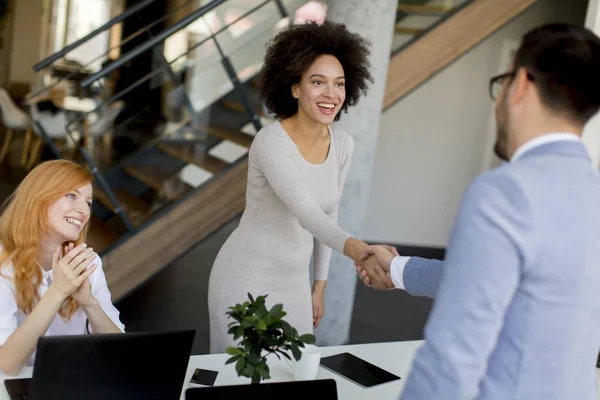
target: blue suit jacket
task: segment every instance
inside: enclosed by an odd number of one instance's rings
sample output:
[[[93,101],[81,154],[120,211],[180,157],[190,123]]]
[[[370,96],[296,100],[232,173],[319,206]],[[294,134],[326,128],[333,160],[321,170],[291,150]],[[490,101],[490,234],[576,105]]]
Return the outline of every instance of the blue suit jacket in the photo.
[[[452,230],[445,262],[413,258],[407,263],[403,275],[405,288],[410,294],[437,297],[425,330],[425,343],[417,353],[401,399],[446,400],[460,399],[515,400],[597,400],[595,386],[595,365],[600,345],[600,174],[593,168],[583,145],[578,142],[561,141],[544,144],[529,150],[520,159],[479,176],[467,190]]]

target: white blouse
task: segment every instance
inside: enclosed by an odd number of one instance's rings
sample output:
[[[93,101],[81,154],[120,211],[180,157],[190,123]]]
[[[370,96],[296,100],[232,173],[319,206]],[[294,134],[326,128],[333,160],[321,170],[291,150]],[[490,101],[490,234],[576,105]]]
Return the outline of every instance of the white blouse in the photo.
[[[14,272],[12,263],[8,263],[1,268],[0,283],[0,345],[4,344],[9,337],[25,320],[28,316],[18,309],[15,298],[15,287],[12,278]],[[102,267],[102,262],[100,257],[96,255],[96,268],[90,277],[92,293],[105,313],[121,331],[125,333],[125,328],[119,319],[119,312],[112,303],[111,296]],[[44,336],[70,335],[86,334],[86,315],[80,307],[67,323],[57,314]],[[53,277],[52,271],[43,271],[43,278],[38,290],[41,298],[48,289]],[[25,365],[32,366],[35,358],[35,351]]]

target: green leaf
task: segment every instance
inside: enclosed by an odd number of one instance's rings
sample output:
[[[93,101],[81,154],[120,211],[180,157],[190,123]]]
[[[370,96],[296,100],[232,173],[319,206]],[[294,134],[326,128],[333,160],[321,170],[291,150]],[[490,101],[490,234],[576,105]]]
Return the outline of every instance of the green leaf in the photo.
[[[281,323],[284,333],[288,336],[294,337],[294,330],[288,322],[282,320]]]
[[[316,339],[314,335],[310,334],[303,334],[305,335],[301,335],[298,339],[303,342],[307,344],[314,344],[316,341]]]
[[[241,374],[242,371],[246,365],[246,359],[242,357],[237,362],[235,367],[238,374],[238,375]]]
[[[236,340],[244,334],[244,327],[242,326],[238,326],[237,331],[236,331],[234,336],[234,340]]]
[[[250,328],[254,326],[254,322],[252,322],[248,320],[245,319],[242,323],[241,327],[242,326],[244,328]]]
[[[259,354],[253,353],[249,353],[247,357],[248,361],[250,364],[257,365],[261,363],[262,359],[262,358]]]
[[[294,356],[294,357],[297,361],[300,360],[301,356],[301,352],[298,347],[294,343],[291,348],[292,352]]]
[[[240,349],[235,347],[230,347],[232,346],[228,347],[227,346],[226,353],[233,356],[244,354],[242,353],[244,352]]]
[[[243,370],[242,369],[241,375],[246,377],[251,378],[255,372],[255,367],[248,364]]]
[[[248,297],[251,302],[254,303],[255,301],[255,300],[251,294],[249,293],[248,292]]]
[[[267,326],[264,320],[259,320],[256,325],[256,327],[258,330],[265,331],[267,330]]]
[[[264,303],[263,303],[259,306],[257,311],[263,314],[267,314],[268,312],[268,311]]]
[[[239,327],[239,325],[235,325],[237,326],[233,326],[228,329],[228,334],[235,334],[235,331],[236,333]]]
[[[259,372],[263,380],[269,379],[271,378],[270,373],[267,366],[265,364],[265,368],[259,367],[257,369]]]
[[[237,361],[241,358],[243,357],[241,355],[237,355],[237,356],[232,357],[227,360],[225,364],[226,364],[226,365]]]
[[[264,343],[268,346],[278,346],[279,344],[279,340],[276,339],[271,337],[267,337],[265,338],[264,339]]]
[[[283,317],[283,304],[277,304],[273,306],[269,312],[273,318],[280,319]]]
[[[291,360],[291,359],[290,355],[286,352],[282,351],[279,351],[279,353],[289,360]]]

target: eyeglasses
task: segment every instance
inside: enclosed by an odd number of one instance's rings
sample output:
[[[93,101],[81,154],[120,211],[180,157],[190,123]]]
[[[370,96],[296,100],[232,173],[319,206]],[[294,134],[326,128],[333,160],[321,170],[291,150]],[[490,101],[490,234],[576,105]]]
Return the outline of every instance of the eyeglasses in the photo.
[[[508,78],[513,79],[517,72],[512,72],[508,72],[491,78],[489,86],[489,93],[492,100],[496,101],[502,90],[504,80]]]
[[[502,90],[504,80],[508,78],[512,79],[516,76],[516,71],[511,71],[491,78],[489,86],[489,93],[492,100],[496,101]],[[527,77],[529,80],[534,81],[534,77],[527,71]]]

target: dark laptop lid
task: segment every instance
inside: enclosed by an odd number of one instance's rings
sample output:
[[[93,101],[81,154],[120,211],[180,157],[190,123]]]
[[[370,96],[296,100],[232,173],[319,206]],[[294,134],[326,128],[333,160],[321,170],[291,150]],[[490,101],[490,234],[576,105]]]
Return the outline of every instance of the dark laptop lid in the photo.
[[[98,399],[125,400],[135,399],[160,400],[179,399],[183,385],[191,351],[195,330],[172,332],[109,334],[43,337],[39,339],[28,400],[66,400],[77,399],[94,400]]]
[[[336,382],[332,379],[324,379],[322,380],[281,382],[240,385],[188,388],[185,393],[185,400],[207,400],[256,399],[267,400],[274,399],[298,398],[305,399],[316,398],[326,400],[338,400]]]

